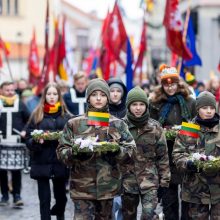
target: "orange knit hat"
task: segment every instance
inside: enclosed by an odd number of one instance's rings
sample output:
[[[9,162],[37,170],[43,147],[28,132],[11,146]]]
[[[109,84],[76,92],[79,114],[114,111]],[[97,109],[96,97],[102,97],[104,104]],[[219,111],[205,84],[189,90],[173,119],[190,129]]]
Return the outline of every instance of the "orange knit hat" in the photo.
[[[160,67],[160,73],[161,83],[164,84],[166,83],[171,84],[169,83],[179,82],[179,73],[178,73],[176,68],[174,67],[170,67],[165,64],[162,64]]]

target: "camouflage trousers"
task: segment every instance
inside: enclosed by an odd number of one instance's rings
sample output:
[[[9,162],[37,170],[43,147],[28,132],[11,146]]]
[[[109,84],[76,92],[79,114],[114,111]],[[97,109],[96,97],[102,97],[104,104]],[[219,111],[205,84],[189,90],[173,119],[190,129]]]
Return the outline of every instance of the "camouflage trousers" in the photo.
[[[141,199],[142,209],[142,214],[141,219],[144,220],[157,220],[158,218],[157,213],[156,215],[155,211],[157,204],[157,190],[149,190],[147,193],[143,194],[136,194],[126,193],[126,191],[122,197],[122,209],[123,219],[126,220],[133,220],[137,219],[137,208],[139,204],[139,200]]]
[[[73,200],[75,208],[74,217],[73,219],[76,220],[111,220],[112,218],[112,209],[113,199],[110,199],[106,200]]]
[[[182,216],[182,220],[208,220],[210,216],[210,220],[219,220],[220,218],[220,203],[208,205],[204,204],[198,204],[185,202],[184,210],[182,210],[184,214],[186,215]]]

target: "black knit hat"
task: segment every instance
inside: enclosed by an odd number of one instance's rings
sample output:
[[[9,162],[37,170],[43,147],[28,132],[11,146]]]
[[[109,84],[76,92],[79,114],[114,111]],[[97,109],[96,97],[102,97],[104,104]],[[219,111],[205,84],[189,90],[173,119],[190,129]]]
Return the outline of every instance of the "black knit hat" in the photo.
[[[134,102],[142,102],[146,104],[147,107],[148,105],[148,101],[147,94],[138,86],[136,86],[136,87],[129,91],[128,96],[127,94],[126,107],[129,108],[130,104]]]
[[[212,93],[207,91],[204,91],[200,93],[196,99],[196,108],[198,112],[199,108],[206,106],[213,106],[216,110],[216,101],[215,97]]]
[[[106,95],[108,99],[109,102],[110,98],[110,92],[109,87],[105,80],[97,78],[92,80],[91,80],[88,85],[86,92],[86,96],[87,102],[89,97],[94,91],[98,90],[101,91],[106,94]]]

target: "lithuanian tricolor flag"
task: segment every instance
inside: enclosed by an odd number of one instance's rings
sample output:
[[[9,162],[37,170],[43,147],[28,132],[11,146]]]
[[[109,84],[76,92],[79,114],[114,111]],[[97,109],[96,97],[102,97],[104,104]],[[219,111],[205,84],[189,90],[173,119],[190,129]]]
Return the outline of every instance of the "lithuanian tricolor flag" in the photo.
[[[109,119],[110,115],[109,113],[97,112],[90,112],[89,110],[88,115],[88,123],[86,124],[90,125],[103,126],[109,126]]]
[[[198,138],[199,137],[198,132],[200,130],[200,126],[193,123],[182,122],[181,129],[179,133],[179,134],[192,137],[194,138]]]

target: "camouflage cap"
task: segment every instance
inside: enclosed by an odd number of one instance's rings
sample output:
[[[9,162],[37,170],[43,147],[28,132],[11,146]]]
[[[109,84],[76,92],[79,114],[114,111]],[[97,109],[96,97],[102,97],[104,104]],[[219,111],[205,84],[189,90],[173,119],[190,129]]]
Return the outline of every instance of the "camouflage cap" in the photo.
[[[92,93],[92,92],[97,91],[95,90],[101,91],[106,94],[106,95],[109,101],[110,99],[110,90],[108,85],[105,80],[97,78],[92,80],[91,80],[88,85],[86,92],[86,97],[87,101],[89,97]]]
[[[213,106],[216,110],[216,101],[215,97],[212,93],[207,91],[204,91],[200,93],[196,99],[196,109],[199,110],[199,108],[206,106]]]
[[[143,102],[147,105],[145,106],[148,106],[148,101],[147,94],[138,86],[136,86],[136,87],[129,91],[129,92],[127,96],[126,105],[128,109],[130,105],[133,102]]]

